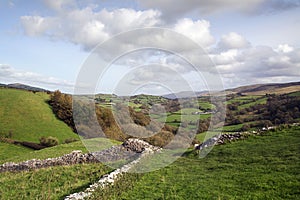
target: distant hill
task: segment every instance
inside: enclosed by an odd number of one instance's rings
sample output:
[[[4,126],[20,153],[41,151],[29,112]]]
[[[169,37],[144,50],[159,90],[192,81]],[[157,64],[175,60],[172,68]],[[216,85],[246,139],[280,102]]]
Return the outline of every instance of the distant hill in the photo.
[[[300,91],[300,82],[292,82],[288,83],[281,83],[261,84],[257,84],[238,87],[236,88],[226,89],[225,92],[212,92],[217,95],[234,94],[238,93],[248,95],[255,95],[276,94],[282,94],[295,92]],[[195,96],[206,96],[210,94],[208,91],[193,92],[191,91],[184,91],[182,92],[181,92],[163,95],[163,97],[170,99],[183,98],[187,98]]]
[[[35,142],[39,142],[39,138],[43,136],[50,136],[57,137],[60,143],[64,142],[65,139],[72,138],[78,138],[78,136],[63,122],[56,118],[51,108],[47,102],[49,99],[49,94],[42,92],[38,92],[34,93],[24,90],[8,88],[0,88],[0,136],[4,136],[11,133],[13,139],[23,141]]]
[[[0,87],[12,88],[16,89],[20,89],[29,91],[38,92],[49,92],[49,90],[44,89],[37,87],[35,87],[19,83],[7,84],[1,84],[0,82]]]
[[[243,86],[231,89],[226,90],[227,93],[239,93],[249,95],[263,95],[268,93],[269,94],[280,94],[289,93],[293,92],[300,91],[300,82],[291,82],[289,83],[278,83],[264,84],[260,84],[245,86]]]
[[[185,98],[196,97],[206,95],[210,93],[207,91],[196,92],[188,91],[182,91],[184,92],[180,92],[173,94],[175,93],[163,95],[161,95],[165,98],[170,99]]]

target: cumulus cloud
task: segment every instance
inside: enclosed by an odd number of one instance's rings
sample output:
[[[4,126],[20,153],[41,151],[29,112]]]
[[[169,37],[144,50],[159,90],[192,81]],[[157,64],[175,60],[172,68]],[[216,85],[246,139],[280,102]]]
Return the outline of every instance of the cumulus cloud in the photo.
[[[200,20],[194,21],[190,19],[186,18],[182,19],[180,19],[174,26],[174,30],[188,37],[196,42],[203,47],[207,47],[215,43],[213,36],[210,33],[210,24],[208,21],[204,20]]]
[[[195,46],[189,42],[184,42],[182,35],[186,36],[209,51],[211,58],[227,83],[256,83],[255,80],[261,79],[263,83],[266,79],[274,80],[293,80],[300,75],[300,50],[287,44],[282,44],[275,48],[262,46],[253,47],[247,39],[235,32],[231,32],[222,36],[218,44],[210,32],[210,23],[206,20],[197,20],[185,17],[185,15],[192,12],[209,13],[232,9],[247,12],[251,12],[255,8],[273,4],[274,9],[288,9],[290,4],[285,0],[286,5],[282,8],[276,4],[277,0],[268,2],[264,0],[244,1],[231,0],[227,1],[211,0],[204,0],[200,2],[196,0],[180,1],[174,3],[170,0],[160,1],[155,0],[151,1],[142,0],[141,4],[146,10],[136,10],[128,8],[119,8],[110,10],[104,9],[97,10],[92,6],[79,7],[73,5],[75,1],[55,1],[45,0],[48,6],[57,13],[53,16],[21,16],[21,23],[26,34],[32,36],[44,36],[60,40],[65,40],[81,46],[86,50],[90,50],[98,44],[115,35],[132,29],[159,26],[163,26],[178,32],[182,36],[171,34],[166,30],[157,32],[150,29],[146,32],[134,32],[118,38],[104,48],[106,52],[99,52],[103,57],[107,56],[107,60],[123,52],[134,49],[134,47],[159,47],[163,49],[171,49],[175,51],[187,51],[192,48],[191,54],[184,52],[189,61],[201,65],[207,72],[212,65],[202,51],[193,51]],[[131,83],[137,83],[148,80],[155,80],[159,77],[169,81],[171,73],[155,66],[150,69],[141,69],[134,74]],[[153,52],[144,52],[136,54],[129,58],[119,60],[119,65],[126,65],[132,67],[149,63],[149,58],[160,58]],[[161,60],[151,64],[167,65],[180,74],[192,73],[193,69],[187,68],[176,56],[168,55]],[[9,77],[15,76],[19,73],[26,73],[2,66],[1,74],[8,73]],[[36,78],[34,74],[24,74],[29,78]],[[168,21],[171,17],[175,22]],[[161,72],[161,76],[156,75]]]
[[[30,36],[38,36],[42,34],[48,34],[48,31],[51,30],[56,27],[57,23],[56,19],[51,17],[46,18],[39,16],[21,16],[20,21],[21,19],[21,23],[23,26],[25,33]]]
[[[160,12],[153,10],[138,11],[131,9],[127,9],[123,8],[110,11],[103,9],[99,11],[94,11],[92,7],[87,7],[83,9],[75,9],[61,13],[54,17],[28,16],[21,16],[21,22],[26,34],[31,36],[46,35],[52,38],[63,39],[81,45],[86,49],[90,49],[107,39],[108,37],[119,33],[125,31],[137,28],[145,27],[158,26],[160,23]]]
[[[282,81],[295,81],[299,80],[300,74],[300,49],[296,49],[289,46],[289,48],[285,45],[279,45],[279,47],[272,49],[274,48],[263,46],[251,47],[246,49],[234,50],[228,50],[219,54],[210,55],[211,57],[216,64],[217,68],[224,78],[226,84],[234,86],[237,83],[247,85],[245,84],[270,82],[275,81],[275,82]],[[280,51],[277,49],[281,49]]]
[[[282,44],[278,46],[275,50],[275,51],[279,52],[288,53],[293,51],[295,49],[287,44]]]
[[[248,42],[245,38],[238,34],[234,32],[230,32],[229,34],[225,35],[222,36],[220,41],[218,45],[220,49],[237,49],[246,48],[250,46],[250,42]]]
[[[58,89],[62,90],[66,92],[72,92],[73,90],[74,84],[68,81],[42,75],[37,73],[19,70],[16,69],[6,64],[0,64],[0,75],[1,83],[22,83],[32,85],[36,85],[40,87],[44,87],[46,89],[54,90]]]

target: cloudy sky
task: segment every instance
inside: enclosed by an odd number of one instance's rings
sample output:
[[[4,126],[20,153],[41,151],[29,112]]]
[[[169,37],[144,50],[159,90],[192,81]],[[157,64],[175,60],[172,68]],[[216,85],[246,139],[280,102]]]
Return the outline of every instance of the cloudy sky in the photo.
[[[1,0],[0,5],[0,83],[13,83],[18,82],[46,88],[52,90],[57,89],[72,93],[79,73],[90,57],[92,50],[98,45],[106,41],[111,41],[116,35],[133,30],[154,27],[158,27],[177,32],[199,45],[211,60],[214,66],[222,80],[225,88],[258,83],[300,81],[300,0],[229,0],[225,1],[215,0],[121,0],[54,0]],[[103,78],[103,87],[99,87],[99,92],[113,92],[113,85],[120,85],[126,78],[133,86],[153,81],[138,92],[148,87],[148,92],[155,89],[154,93],[161,93],[157,90],[162,87],[158,82],[163,79],[165,85],[169,83],[183,79],[187,79],[193,90],[204,90],[205,78],[200,80],[180,57],[170,53],[175,47],[181,45],[186,51],[189,47],[183,38],[179,40],[172,36],[165,37],[166,31],[157,33],[139,34],[134,32],[118,39],[117,43],[109,42],[110,46],[105,48],[105,54],[130,51],[135,48],[148,47],[161,47],[165,50],[148,49],[137,52],[131,52],[126,56],[122,56],[112,65]],[[193,52],[193,61],[200,64],[204,62],[197,53]],[[207,78],[212,71],[205,69],[203,75]],[[186,90],[183,86],[175,89],[175,91]],[[101,54],[103,59],[110,59],[105,55]]]

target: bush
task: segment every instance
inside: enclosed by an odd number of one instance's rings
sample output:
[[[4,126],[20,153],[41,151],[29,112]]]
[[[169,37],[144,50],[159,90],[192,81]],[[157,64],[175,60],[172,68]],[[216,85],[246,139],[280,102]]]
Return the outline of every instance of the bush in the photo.
[[[66,144],[78,141],[78,139],[74,138],[67,138],[69,139],[65,139],[64,143]]]
[[[50,136],[48,137],[42,137],[38,140],[40,140],[40,144],[47,147],[50,147],[58,145],[58,139],[55,137]]]

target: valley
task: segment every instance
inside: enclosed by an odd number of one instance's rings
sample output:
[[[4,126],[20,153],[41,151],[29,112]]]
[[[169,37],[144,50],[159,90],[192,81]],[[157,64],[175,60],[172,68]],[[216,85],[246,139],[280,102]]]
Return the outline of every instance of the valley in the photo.
[[[73,121],[71,96],[60,92],[32,91],[5,87],[0,88],[0,112],[1,116],[0,125],[0,164],[13,162],[17,163],[28,160],[53,158],[65,155],[75,150],[87,153],[96,145],[95,151],[101,151],[115,145],[120,145],[130,137],[129,131],[146,134],[158,133],[150,137],[140,138],[153,145],[163,147],[175,138],[179,127],[186,135],[180,137],[180,141],[190,142],[190,147],[174,163],[155,171],[141,174],[131,173],[126,173],[117,179],[114,184],[102,189],[96,189],[88,199],[234,199],[298,199],[300,183],[299,168],[300,130],[298,125],[300,121],[299,108],[300,104],[299,91],[289,91],[282,94],[283,88],[272,90],[273,86],[263,94],[249,94],[249,87],[244,94],[242,90],[215,97],[225,100],[222,105],[214,104],[208,95],[203,95],[196,98],[169,99],[162,96],[155,96],[142,94],[130,97],[119,97],[115,95],[97,94],[94,99],[98,122],[102,127],[106,137],[101,139],[93,132],[94,128],[85,124],[75,125]],[[0,199],[63,199],[70,194],[83,191],[102,177],[115,170],[104,163],[85,163],[73,165],[54,166],[38,169],[32,169],[19,172],[0,172]],[[216,145],[206,157],[200,158],[192,145],[204,143],[210,138],[220,133],[224,135],[228,134],[247,133],[247,138],[228,141],[221,145]],[[52,137],[57,139],[58,143],[37,151],[14,141],[25,142],[41,145],[41,137]],[[123,119],[126,113],[115,111],[121,111],[128,107],[131,120],[124,120],[121,125],[118,116]],[[223,122],[224,126],[220,126],[222,111],[226,118]],[[189,132],[196,132],[195,138],[190,138]],[[176,152],[176,148],[181,148],[179,143],[177,147],[173,146],[170,150]],[[125,161],[119,160],[118,167]],[[86,117],[86,110],[80,115]],[[221,116],[213,120],[213,116]],[[221,106],[226,109],[220,111]],[[83,109],[86,104],[82,103]]]

